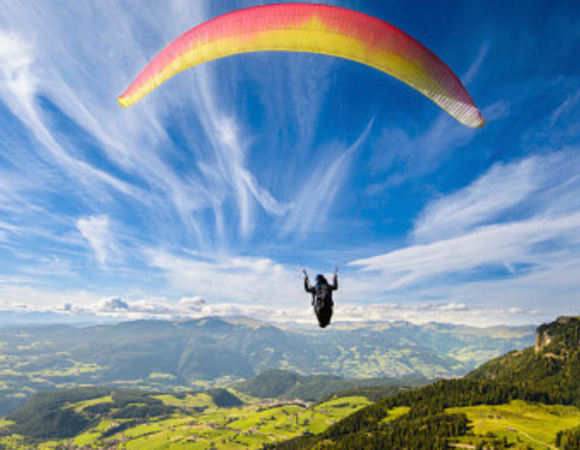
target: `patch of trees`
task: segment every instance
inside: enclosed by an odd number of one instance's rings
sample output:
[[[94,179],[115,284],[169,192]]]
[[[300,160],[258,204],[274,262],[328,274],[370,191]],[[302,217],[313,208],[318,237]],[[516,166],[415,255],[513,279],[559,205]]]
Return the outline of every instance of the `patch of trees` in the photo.
[[[420,377],[409,377],[402,379],[388,379],[384,378],[364,379],[345,379],[330,375],[300,375],[292,372],[281,370],[269,370],[247,381],[235,385],[236,390],[257,398],[274,398],[290,400],[299,399],[310,402],[321,402],[326,401],[336,395],[343,397],[354,395],[366,396],[370,401],[375,401],[386,396],[395,394],[403,390],[400,386],[413,386],[418,387],[430,383],[427,379]]]
[[[555,444],[558,449],[565,450],[575,450],[580,449],[580,428],[570,430],[562,431],[558,433]]]
[[[132,424],[152,418],[169,415],[179,411],[179,407],[166,405],[152,393],[131,389],[117,389],[102,387],[87,387],[43,392],[33,395],[26,403],[7,418],[15,423],[6,429],[9,434],[15,433],[34,440],[57,439],[72,438],[98,423],[104,416],[114,419],[129,419]],[[216,405],[222,408],[241,406],[243,402],[237,397],[225,389],[212,389],[207,391]],[[98,399],[111,395],[111,401],[104,401],[81,408],[73,408],[74,404],[89,400]],[[197,411],[203,411],[206,407],[198,407]]]
[[[376,386],[374,387],[357,387],[345,389],[335,394],[328,395],[319,400],[317,404],[325,403],[330,400],[354,396],[359,397],[364,397],[373,402],[404,392],[410,389],[410,387],[396,386]]]
[[[100,439],[103,440],[113,436],[118,433],[120,433],[133,427],[137,425],[138,422],[134,421],[126,421],[112,427],[105,431],[101,432],[101,434]]]
[[[136,418],[140,419],[173,413],[176,408],[164,405],[162,401],[149,394],[138,390],[115,389],[104,387],[86,387],[43,392],[33,395],[24,405],[6,418],[16,423],[9,427],[9,432],[19,434],[32,439],[61,439],[74,437],[97,423],[101,416],[109,414],[113,409],[118,409],[113,414],[114,418]],[[99,403],[85,407],[79,413],[69,406],[79,402],[101,398],[108,395],[112,396],[112,402]]]
[[[258,398],[278,398],[282,396],[297,384],[299,379],[299,375],[295,373],[281,370],[269,370],[245,382],[240,383],[235,387],[239,391]]]
[[[57,439],[74,437],[89,427],[91,423],[85,416],[70,409],[58,409],[56,410],[45,410],[37,412],[27,420],[18,422],[9,428],[12,433],[20,434],[35,439]]]
[[[153,394],[138,390],[119,389],[113,392],[112,397],[114,405],[118,408],[122,408],[128,405],[133,404],[158,405],[162,405],[164,403],[160,400],[152,396]]]
[[[66,438],[75,436],[90,426],[91,422],[87,417],[70,409],[63,408],[68,404],[89,400],[107,395],[112,391],[108,388],[96,387],[88,387],[37,393],[26,403],[6,418],[16,423],[10,427],[10,432],[37,439],[60,438]]]
[[[6,415],[13,411],[23,404],[26,401],[23,399],[13,395],[18,394],[18,391],[13,389],[2,389],[0,397],[0,416]]]
[[[177,407],[160,404],[146,405],[140,405],[132,404],[126,406],[119,410],[111,414],[110,418],[117,419],[144,419],[172,414],[177,411]]]
[[[207,394],[211,396],[212,400],[218,407],[223,408],[228,408],[241,406],[245,403],[236,396],[227,390],[225,389],[217,388],[215,389],[211,389],[206,391]]]
[[[43,411],[59,409],[67,404],[89,400],[102,397],[110,394],[112,389],[104,387],[86,387],[84,388],[77,388],[62,390],[47,391],[38,393],[32,396],[21,408],[9,415],[8,419],[17,422],[23,421]]]
[[[113,409],[114,405],[114,403],[109,402],[105,402],[103,403],[99,403],[92,405],[90,405],[84,408],[82,412],[93,415],[103,415],[107,414]]]

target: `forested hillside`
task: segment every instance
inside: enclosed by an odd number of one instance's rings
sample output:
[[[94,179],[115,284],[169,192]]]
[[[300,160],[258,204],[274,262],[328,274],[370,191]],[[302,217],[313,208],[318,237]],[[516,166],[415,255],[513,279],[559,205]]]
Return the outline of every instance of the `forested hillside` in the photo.
[[[567,404],[573,404],[580,407],[580,318],[574,317],[563,317],[552,323],[543,325],[538,328],[534,347],[527,348],[521,351],[515,351],[486,363],[471,373],[467,377],[473,379],[485,379],[516,384],[530,390],[547,393],[553,398],[558,398],[560,402]]]
[[[372,379],[346,379],[329,375],[302,375],[291,372],[279,370],[270,370],[251,379],[233,386],[239,392],[258,398],[275,398],[288,400],[299,399],[306,401],[316,401],[343,391],[349,395],[361,395],[373,400],[379,399],[377,397],[384,396],[414,387],[422,386],[430,383],[426,379],[409,377],[402,379],[390,379],[384,378]]]

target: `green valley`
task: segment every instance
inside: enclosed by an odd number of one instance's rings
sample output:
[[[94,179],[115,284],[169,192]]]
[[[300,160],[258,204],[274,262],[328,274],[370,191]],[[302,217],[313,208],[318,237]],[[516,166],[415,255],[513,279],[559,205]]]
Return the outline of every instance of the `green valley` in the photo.
[[[10,418],[0,423],[0,448],[44,449],[85,448],[155,449],[246,449],[261,448],[264,443],[270,443],[299,435],[320,433],[334,423],[370,404],[370,400],[363,396],[354,396],[335,398],[314,404],[297,401],[264,400],[242,395],[243,403],[233,394],[228,392],[229,396],[237,401],[231,406],[216,404],[216,393],[198,393],[154,395],[136,391],[93,392],[89,390],[60,391],[60,398],[39,394],[24,411],[18,411]],[[43,408],[45,413],[39,415],[29,410]],[[87,400],[73,401],[79,396],[93,397]],[[81,427],[73,428],[73,423],[78,423]]]

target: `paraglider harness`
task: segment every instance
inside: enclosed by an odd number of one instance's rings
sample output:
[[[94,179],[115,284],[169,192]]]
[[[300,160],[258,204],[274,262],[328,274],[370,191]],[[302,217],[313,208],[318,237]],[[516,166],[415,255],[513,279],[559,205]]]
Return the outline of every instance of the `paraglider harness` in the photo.
[[[327,327],[330,323],[332,316],[334,303],[332,297],[332,291],[338,289],[336,273],[333,284],[329,284],[323,276],[317,276],[317,281],[315,287],[310,287],[308,277],[305,278],[305,290],[312,294],[312,305],[320,326],[322,328]]]

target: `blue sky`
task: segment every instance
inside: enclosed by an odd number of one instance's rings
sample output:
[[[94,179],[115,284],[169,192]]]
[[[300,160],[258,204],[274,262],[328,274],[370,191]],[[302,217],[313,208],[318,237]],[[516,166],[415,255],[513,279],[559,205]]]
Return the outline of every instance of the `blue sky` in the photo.
[[[261,4],[257,1],[171,1],[155,3],[63,0],[56,5],[42,0],[0,0],[0,223],[0,309],[66,310],[81,312],[152,314],[244,313],[272,319],[310,319],[309,302],[302,290],[300,268],[330,273],[337,264],[342,273],[338,315],[342,320],[377,319],[439,320],[478,324],[531,322],[580,311],[580,59],[580,7],[573,1],[488,2],[478,1],[339,1],[325,2],[374,15],[403,29],[436,52],[462,79],[489,123],[481,130],[465,129],[424,97],[398,81],[362,65],[325,56],[264,53],[225,58],[180,74],[129,111],[119,107],[116,99],[151,57],[177,36],[203,21],[234,9]],[[124,308],[111,307],[111,297],[125,298]]]

